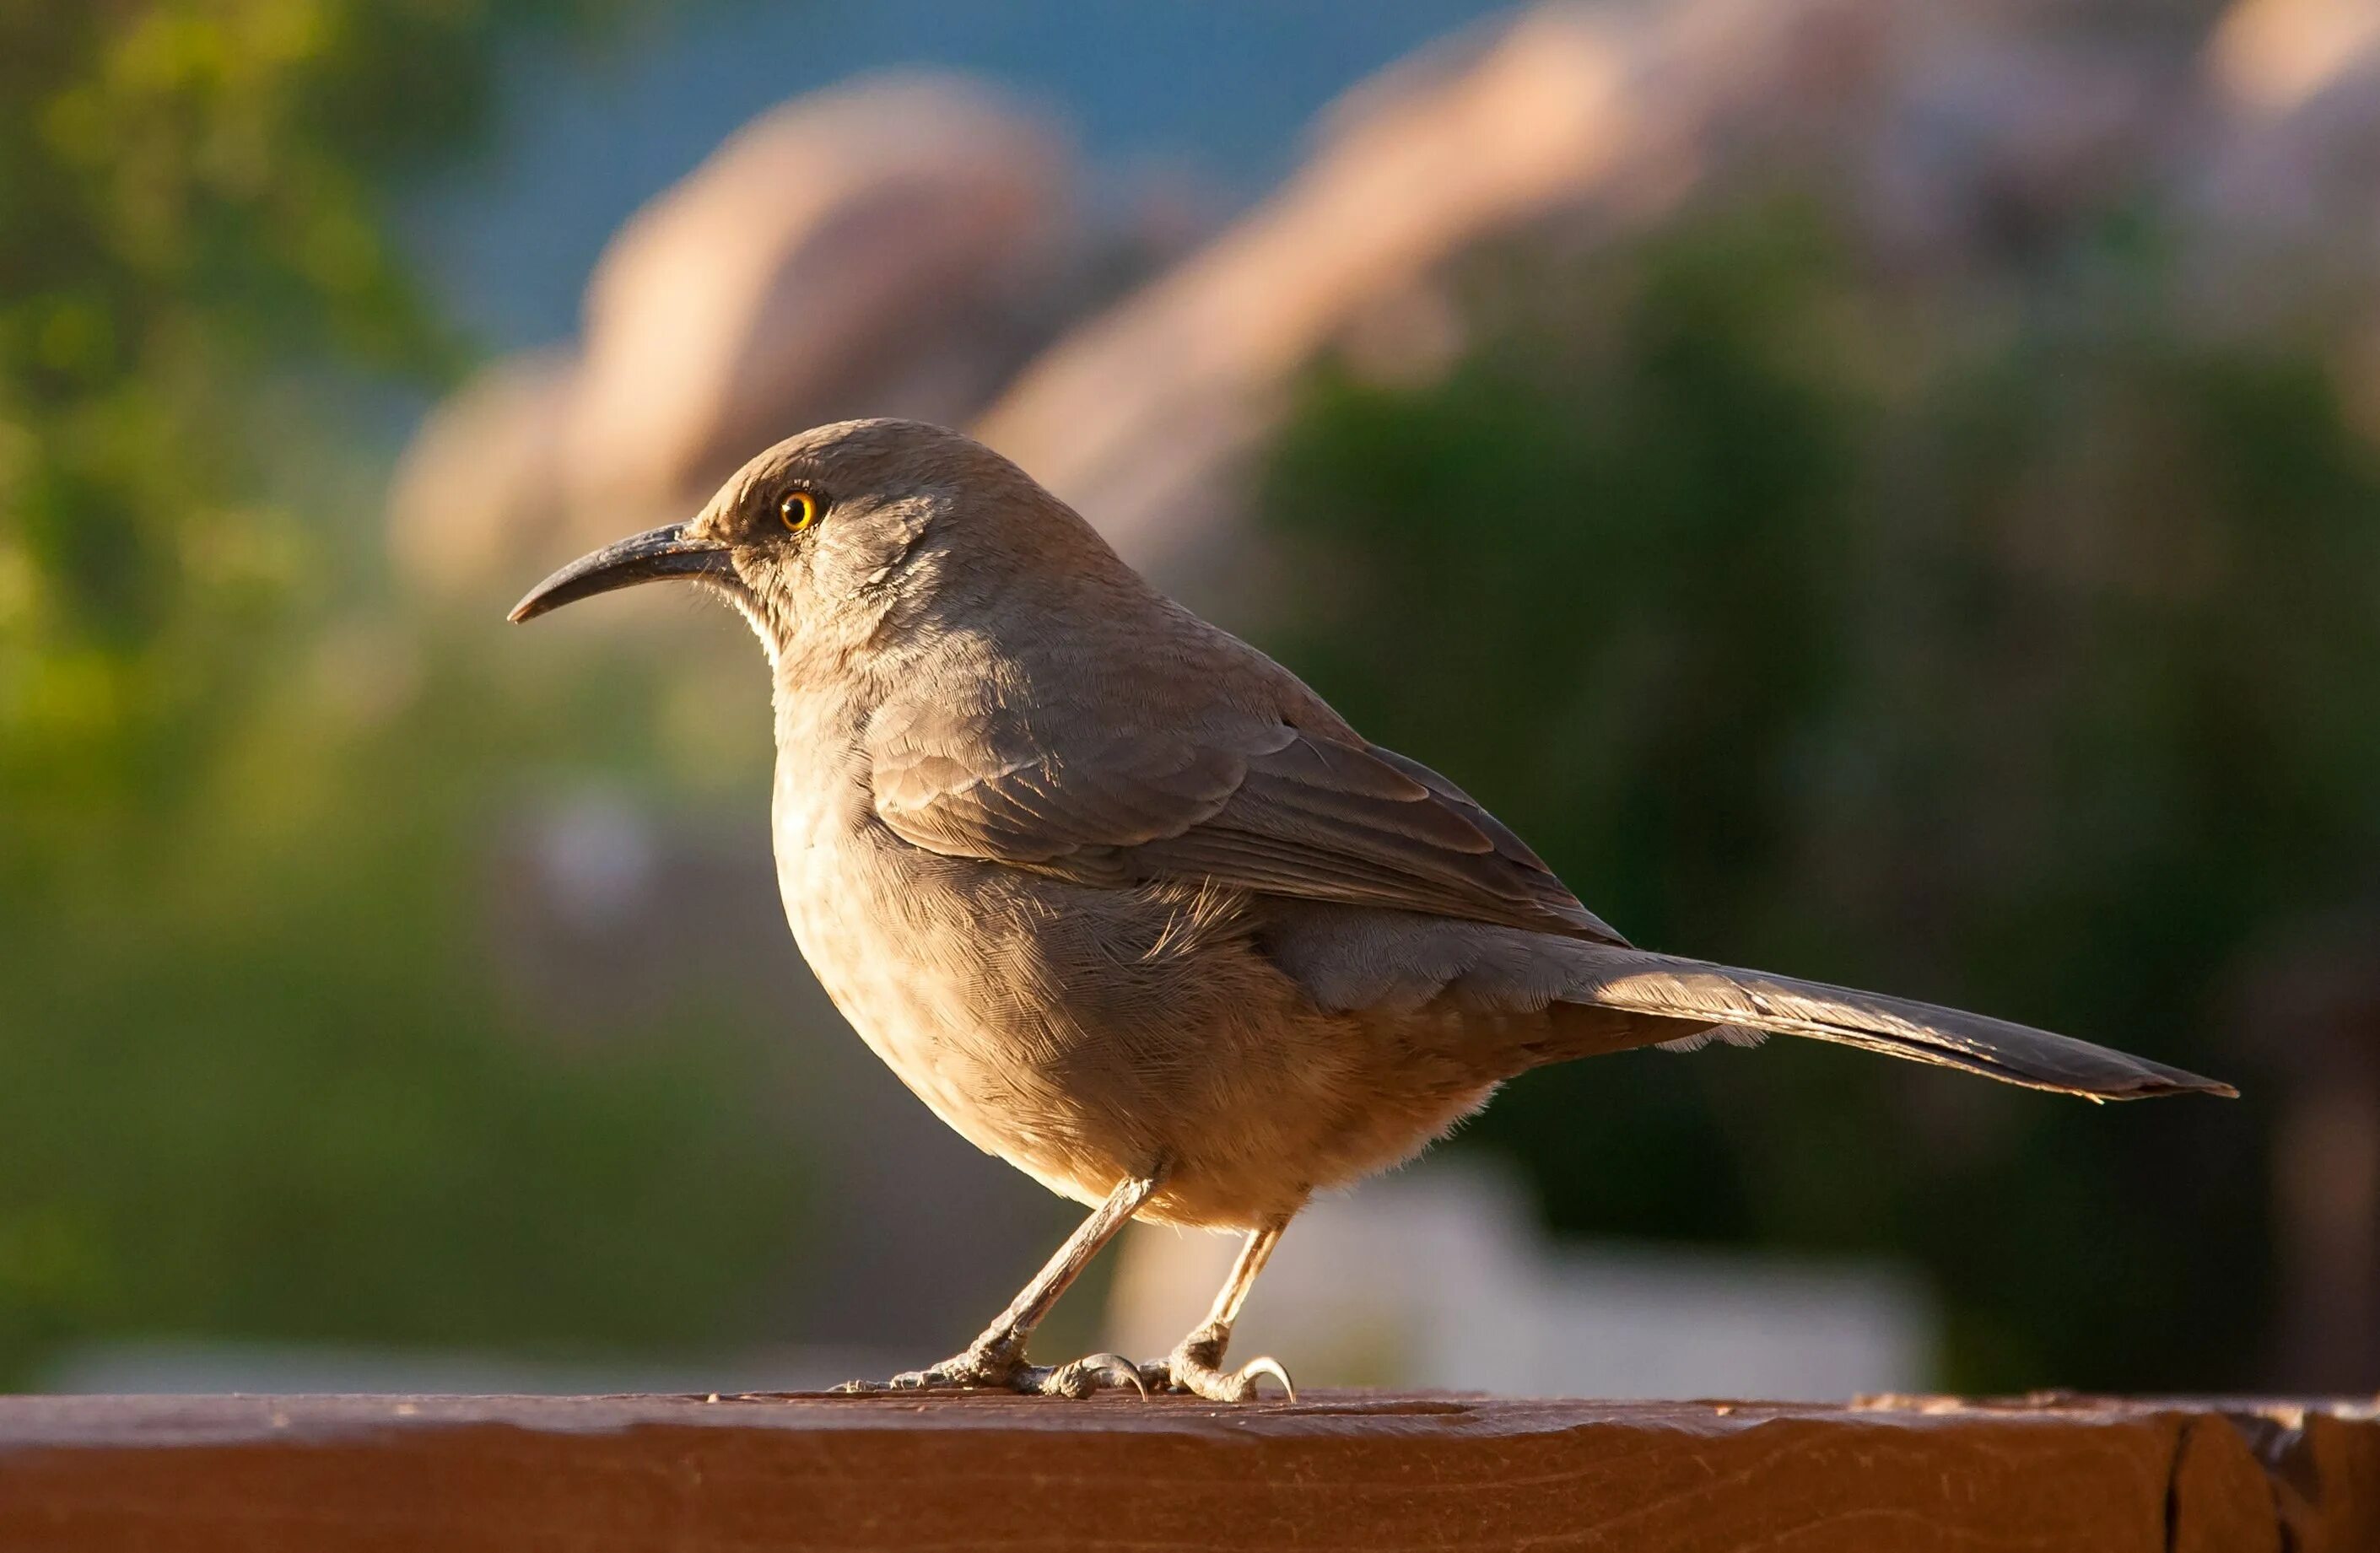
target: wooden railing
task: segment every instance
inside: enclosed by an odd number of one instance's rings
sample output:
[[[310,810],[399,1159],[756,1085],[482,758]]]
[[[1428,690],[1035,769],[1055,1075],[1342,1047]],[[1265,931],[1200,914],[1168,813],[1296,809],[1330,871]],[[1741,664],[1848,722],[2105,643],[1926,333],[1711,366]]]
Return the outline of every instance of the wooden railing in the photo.
[[[435,1549],[443,1553],[841,1548],[1607,1548],[1648,1553],[1682,1549],[2084,1549],[2094,1553],[2374,1553],[2380,1548],[2380,1412],[2370,1403],[1884,1399],[1841,1407],[1735,1403],[1608,1403],[1339,1393],[1232,1409],[1186,1401],[753,1397],[458,1398],[455,1397],[0,1398],[0,1548],[11,1553],[143,1549],[185,1553]]]

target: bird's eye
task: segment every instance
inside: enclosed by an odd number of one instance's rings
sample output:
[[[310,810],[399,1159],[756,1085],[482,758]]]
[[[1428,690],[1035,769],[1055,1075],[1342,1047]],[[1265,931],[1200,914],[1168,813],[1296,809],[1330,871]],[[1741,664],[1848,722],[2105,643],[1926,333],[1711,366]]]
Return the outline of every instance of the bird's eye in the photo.
[[[796,533],[806,531],[817,522],[822,511],[822,504],[817,494],[806,490],[796,490],[785,493],[780,504],[781,520],[787,530]]]

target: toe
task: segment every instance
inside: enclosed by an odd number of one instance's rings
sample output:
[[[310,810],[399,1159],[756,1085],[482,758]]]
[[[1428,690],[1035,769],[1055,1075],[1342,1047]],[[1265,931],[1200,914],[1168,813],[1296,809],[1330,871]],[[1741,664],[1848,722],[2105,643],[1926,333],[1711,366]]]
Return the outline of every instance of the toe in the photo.
[[[1170,1386],[1212,1401],[1236,1403],[1258,1400],[1260,1380],[1269,1377],[1280,1385],[1291,1401],[1295,1400],[1294,1387],[1283,1366],[1269,1356],[1253,1360],[1234,1372],[1226,1372],[1195,1353],[1178,1352],[1168,1362]]]
[[[1105,1353],[1089,1355],[1047,1371],[1037,1372],[1034,1389],[1045,1394],[1082,1398],[1101,1390],[1131,1389],[1145,1399],[1148,1395],[1139,1366],[1115,1353]]]
[[[890,1391],[1032,1389],[1024,1382],[1028,1372],[1020,1360],[1009,1353],[990,1351],[972,1350],[927,1368],[903,1372],[884,1381],[854,1380],[835,1389],[850,1393],[877,1393]]]

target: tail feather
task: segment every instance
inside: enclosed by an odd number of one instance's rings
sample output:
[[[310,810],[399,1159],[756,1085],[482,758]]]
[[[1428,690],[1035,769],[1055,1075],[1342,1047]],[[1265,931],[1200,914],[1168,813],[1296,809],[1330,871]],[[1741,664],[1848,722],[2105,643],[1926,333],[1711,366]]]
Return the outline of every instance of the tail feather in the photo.
[[[1639,951],[1595,946],[1560,1001],[1719,1027],[1683,1039],[1699,1042],[1716,1037],[1741,1043],[1748,1032],[1792,1035],[1846,1045],[1888,1056],[1954,1068],[2016,1085],[2107,1100],[2193,1092],[2232,1097],[2238,1092],[2227,1084],[2129,1054],[2024,1025],[1918,1001]]]
[[[1680,1038],[1657,1042],[1657,1049],[1681,1053],[1698,1051],[1717,1043],[1748,1049],[1761,1046],[1767,1038],[1768,1031],[1730,1025],[1709,1026]]]

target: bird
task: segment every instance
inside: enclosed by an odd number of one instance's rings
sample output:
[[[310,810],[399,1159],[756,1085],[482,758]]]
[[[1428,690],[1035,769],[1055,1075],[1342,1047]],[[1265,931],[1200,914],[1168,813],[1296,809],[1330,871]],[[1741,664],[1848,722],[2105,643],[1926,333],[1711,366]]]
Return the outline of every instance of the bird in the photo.
[[[757,634],[773,675],[773,858],[789,927],[820,982],[861,1038],[939,1118],[972,1143],[1093,1212],[982,1333],[951,1359],[850,1389],[984,1389],[1070,1397],[1127,1389],[1238,1403],[1293,1384],[1277,1358],[1226,1363],[1233,1323],[1285,1228],[1308,1200],[1411,1159],[1533,1068],[1633,1049],[1803,1037],[2099,1101],[2234,1088],[2178,1068],[2048,1032],[1940,1006],[1638,949],[1586,907],[1517,834],[1436,770],[1367,740],[1287,668],[1164,596],[1123,562],[1087,520],[1002,455],[948,428],[878,418],[814,427],[752,457],[691,519],[629,537],[554,571],[510,612],[514,623],[631,584],[687,581],[732,603]],[[1031,1333],[1098,1252],[1133,1219],[1239,1233],[1243,1245],[1207,1317],[1159,1361],[1100,1353],[1047,1366],[1027,1359]]]

